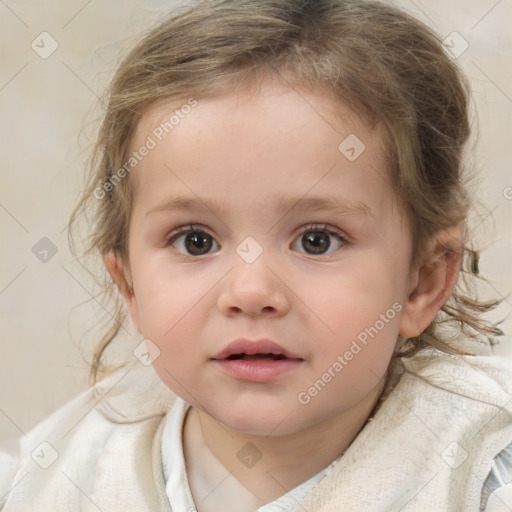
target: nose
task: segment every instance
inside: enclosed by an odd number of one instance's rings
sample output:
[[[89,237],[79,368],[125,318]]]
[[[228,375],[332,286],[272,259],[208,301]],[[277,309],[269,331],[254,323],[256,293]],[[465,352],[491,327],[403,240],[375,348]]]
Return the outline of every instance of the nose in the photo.
[[[285,286],[277,276],[276,272],[267,267],[261,257],[256,262],[248,263],[244,261],[238,262],[228,276],[224,288],[218,298],[218,308],[221,313],[229,317],[245,315],[251,317],[263,316],[268,317],[281,317],[289,311],[290,305]]]

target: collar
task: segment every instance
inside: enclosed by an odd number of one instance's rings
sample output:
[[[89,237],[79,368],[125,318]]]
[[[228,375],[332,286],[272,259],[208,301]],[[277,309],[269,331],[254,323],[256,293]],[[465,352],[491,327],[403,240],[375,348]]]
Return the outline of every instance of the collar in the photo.
[[[182,512],[196,510],[187,475],[183,449],[183,427],[186,416],[191,406],[182,399],[178,397],[166,417],[162,438],[162,460],[166,491],[173,511]],[[300,505],[308,494],[312,491],[323,478],[329,474],[333,466],[338,462],[338,458],[318,473],[309,479],[277,499],[259,508],[254,512],[290,512],[301,509]]]

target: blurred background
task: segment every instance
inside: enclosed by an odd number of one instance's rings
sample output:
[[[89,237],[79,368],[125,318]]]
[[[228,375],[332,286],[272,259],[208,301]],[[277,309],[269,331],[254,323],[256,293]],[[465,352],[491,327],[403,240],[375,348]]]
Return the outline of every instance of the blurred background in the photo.
[[[8,445],[65,402],[87,387],[89,366],[87,360],[99,336],[98,322],[111,313],[102,306],[89,271],[69,253],[66,230],[70,214],[84,183],[84,171],[103,110],[102,100],[105,88],[124,51],[163,16],[186,5],[182,0],[79,0],[55,1],[33,0],[0,0],[1,66],[0,70],[1,148],[0,215],[1,248],[0,283],[0,445]],[[512,269],[512,143],[510,138],[512,114],[512,0],[402,0],[395,3],[437,30],[472,83],[474,104],[475,138],[467,152],[481,174],[476,210],[471,229],[484,250],[479,267],[490,282],[481,290],[482,296],[506,299],[490,318],[503,319],[512,312]],[[501,324],[507,336],[495,352],[512,357],[512,317]],[[122,332],[128,350],[132,350],[141,340],[127,329]]]

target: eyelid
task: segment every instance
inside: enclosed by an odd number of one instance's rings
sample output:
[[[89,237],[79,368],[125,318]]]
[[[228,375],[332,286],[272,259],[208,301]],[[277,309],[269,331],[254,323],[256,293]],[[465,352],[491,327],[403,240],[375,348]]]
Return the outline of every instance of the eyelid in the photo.
[[[338,228],[329,225],[324,223],[321,224],[317,223],[310,223],[297,229],[294,236],[297,236],[306,232],[315,230],[328,232],[330,234],[337,235],[341,239],[348,242],[348,238],[346,234]],[[197,231],[204,232],[208,234],[214,238],[206,227],[198,224],[187,224],[176,228],[165,237],[166,242],[170,241],[174,237],[181,234]]]
[[[316,223],[311,223],[313,224],[308,224],[298,229],[295,236],[298,236],[307,232],[316,231],[321,231],[325,232],[329,234],[338,236],[343,242],[348,243],[349,240],[346,234],[338,228],[329,225],[324,223],[320,224]]]
[[[331,236],[335,236],[341,244],[339,247],[330,252],[317,254],[311,254],[307,252],[299,251],[295,251],[300,254],[316,258],[327,258],[333,255],[343,248],[350,244],[350,241],[346,234],[338,228],[332,226],[324,223],[321,224],[317,223],[311,223],[313,224],[304,225],[296,231],[293,241],[291,245],[293,247],[302,235],[309,232],[324,232]]]
[[[198,224],[188,224],[186,225],[178,226],[165,236],[165,243],[167,244],[171,243],[174,239],[183,234],[186,234],[192,232],[203,232],[207,234],[213,238],[215,238],[209,231],[206,227]]]
[[[299,237],[305,233],[312,232],[324,232],[331,236],[336,236],[342,245],[330,253],[320,254],[311,256],[327,256],[337,251],[351,242],[344,232],[338,228],[325,223],[311,223],[302,226],[295,231],[292,246],[296,243]],[[180,236],[194,232],[201,232],[206,234],[212,238],[218,250],[203,254],[205,255],[194,256],[194,258],[199,258],[220,250],[221,246],[216,239],[205,226],[197,224],[186,224],[175,228],[168,234],[165,237],[163,245],[166,247],[173,245]],[[181,254],[181,250],[177,252]],[[303,251],[297,251],[301,253]]]
[[[204,233],[211,237],[214,243],[217,247],[217,249],[201,255],[193,255],[185,253],[175,248],[172,249],[183,257],[197,259],[211,255],[221,249],[221,245],[217,241],[215,237],[209,231],[205,226],[194,224],[188,224],[186,225],[178,226],[166,235],[162,244],[163,248],[173,246],[176,241],[182,236],[194,232],[199,232]]]

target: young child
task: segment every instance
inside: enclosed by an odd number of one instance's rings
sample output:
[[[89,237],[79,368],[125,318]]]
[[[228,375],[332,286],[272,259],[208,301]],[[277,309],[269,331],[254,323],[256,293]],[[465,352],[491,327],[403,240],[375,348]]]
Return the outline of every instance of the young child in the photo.
[[[467,86],[436,35],[416,20],[386,4],[363,0],[204,0],[164,22],[145,36],[121,63],[111,85],[108,107],[97,142],[93,176],[73,217],[92,210],[91,249],[100,253],[142,341],[123,365],[34,429],[23,441],[19,461],[0,460],[1,511],[171,511],[176,512],[379,511],[512,511],[512,372],[507,361],[492,354],[491,345],[499,330],[480,317],[491,305],[478,302],[468,293],[479,269],[466,226],[469,203],[461,154],[469,135]],[[123,318],[120,312],[96,355],[92,373],[107,372],[103,358]]]

